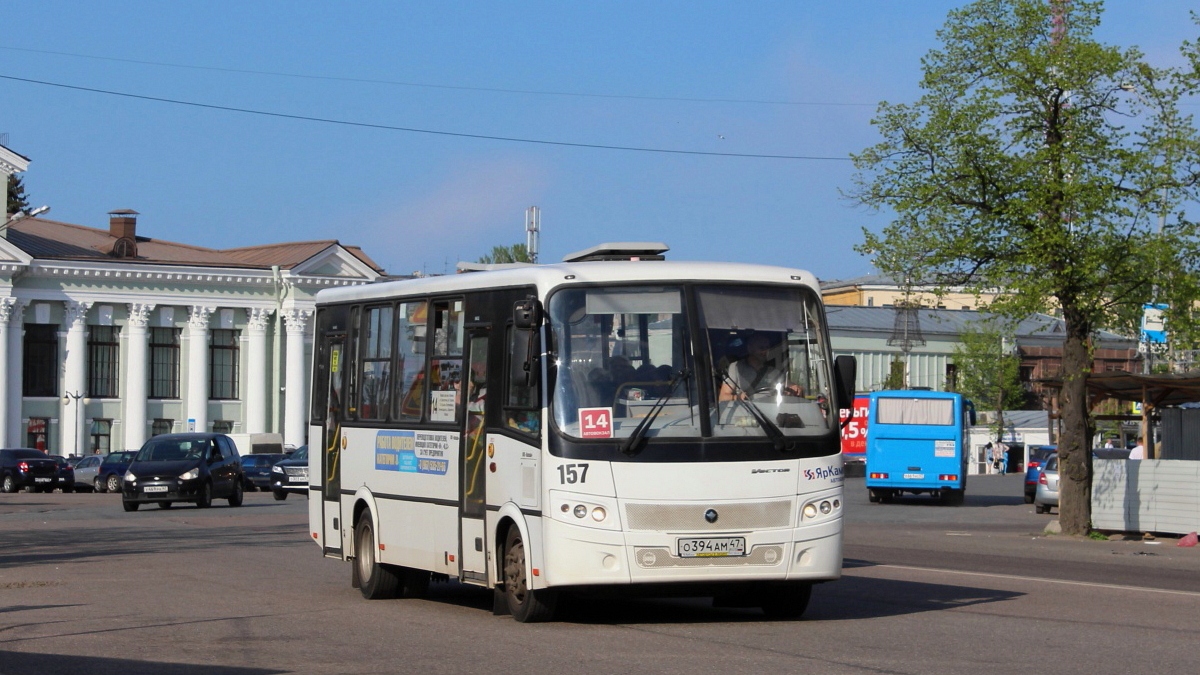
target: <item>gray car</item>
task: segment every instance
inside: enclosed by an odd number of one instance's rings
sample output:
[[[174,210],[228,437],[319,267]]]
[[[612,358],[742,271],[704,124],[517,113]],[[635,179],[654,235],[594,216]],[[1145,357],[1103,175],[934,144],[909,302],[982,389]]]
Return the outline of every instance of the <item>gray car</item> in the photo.
[[[1059,487],[1058,454],[1053,454],[1048,459],[1039,477],[1035,495],[1034,502],[1037,513],[1049,513],[1052,507],[1057,507],[1059,503]]]
[[[94,484],[103,456],[95,454],[81,458],[75,467],[75,489],[78,491],[94,491]]]

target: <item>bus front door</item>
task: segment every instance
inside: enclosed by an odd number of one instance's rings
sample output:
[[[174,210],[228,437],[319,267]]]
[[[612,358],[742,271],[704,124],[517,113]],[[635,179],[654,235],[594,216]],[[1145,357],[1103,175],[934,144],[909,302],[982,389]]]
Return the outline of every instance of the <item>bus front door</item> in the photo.
[[[460,556],[463,581],[487,583],[487,553],[488,549],[486,531],[485,467],[487,463],[486,448],[486,416],[488,333],[486,328],[472,328],[469,333],[468,365],[464,372],[463,388],[467,401],[461,452],[460,521]]]
[[[342,428],[344,385],[344,337],[336,336],[328,339],[327,363],[329,376],[327,405],[322,440],[320,469],[324,474],[321,478],[322,489],[321,493],[323,517],[324,547],[325,554],[332,557],[340,557],[343,551],[342,532],[346,526],[341,521],[341,480]]]

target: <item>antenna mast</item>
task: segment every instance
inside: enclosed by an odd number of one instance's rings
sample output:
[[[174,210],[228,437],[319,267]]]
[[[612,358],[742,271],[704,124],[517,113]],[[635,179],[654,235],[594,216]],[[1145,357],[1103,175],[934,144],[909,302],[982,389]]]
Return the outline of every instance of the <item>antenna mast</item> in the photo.
[[[539,248],[540,224],[540,209],[536,206],[532,206],[526,209],[527,252],[528,258],[530,263],[537,263]]]

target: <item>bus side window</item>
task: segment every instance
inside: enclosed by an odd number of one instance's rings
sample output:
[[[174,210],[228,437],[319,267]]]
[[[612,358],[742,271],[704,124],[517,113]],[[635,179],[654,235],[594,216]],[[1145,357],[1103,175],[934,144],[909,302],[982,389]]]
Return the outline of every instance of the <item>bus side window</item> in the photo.
[[[540,433],[540,382],[539,355],[537,335],[531,331],[519,330],[510,325],[507,329],[506,342],[506,390],[503,409],[504,425],[509,428],[536,436]]]
[[[462,401],[464,324],[463,301],[459,300],[437,301],[433,303],[434,314],[433,319],[434,339],[430,363],[428,389],[429,422],[457,422]]]
[[[360,350],[361,356],[360,401],[359,418],[366,420],[386,420],[390,405],[391,384],[393,310],[391,306],[369,307],[364,311]]]
[[[393,378],[397,387],[397,392],[392,398],[394,409],[391,420],[399,421],[420,422],[424,411],[424,384],[426,360],[426,341],[428,305],[426,301],[400,303],[397,312],[397,377]]]

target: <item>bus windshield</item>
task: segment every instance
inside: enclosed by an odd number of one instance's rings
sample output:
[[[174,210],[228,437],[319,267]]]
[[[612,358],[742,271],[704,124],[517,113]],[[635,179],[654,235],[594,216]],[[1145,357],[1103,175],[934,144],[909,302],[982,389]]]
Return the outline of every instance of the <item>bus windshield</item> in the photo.
[[[646,438],[717,437],[773,438],[824,435],[837,427],[830,406],[827,348],[819,322],[820,304],[812,293],[797,287],[732,285],[694,286],[622,286],[561,289],[550,298],[549,317],[555,340],[556,376],[552,402],[556,425],[566,436],[584,440],[628,438],[640,425]],[[697,307],[696,317],[687,308]]]

